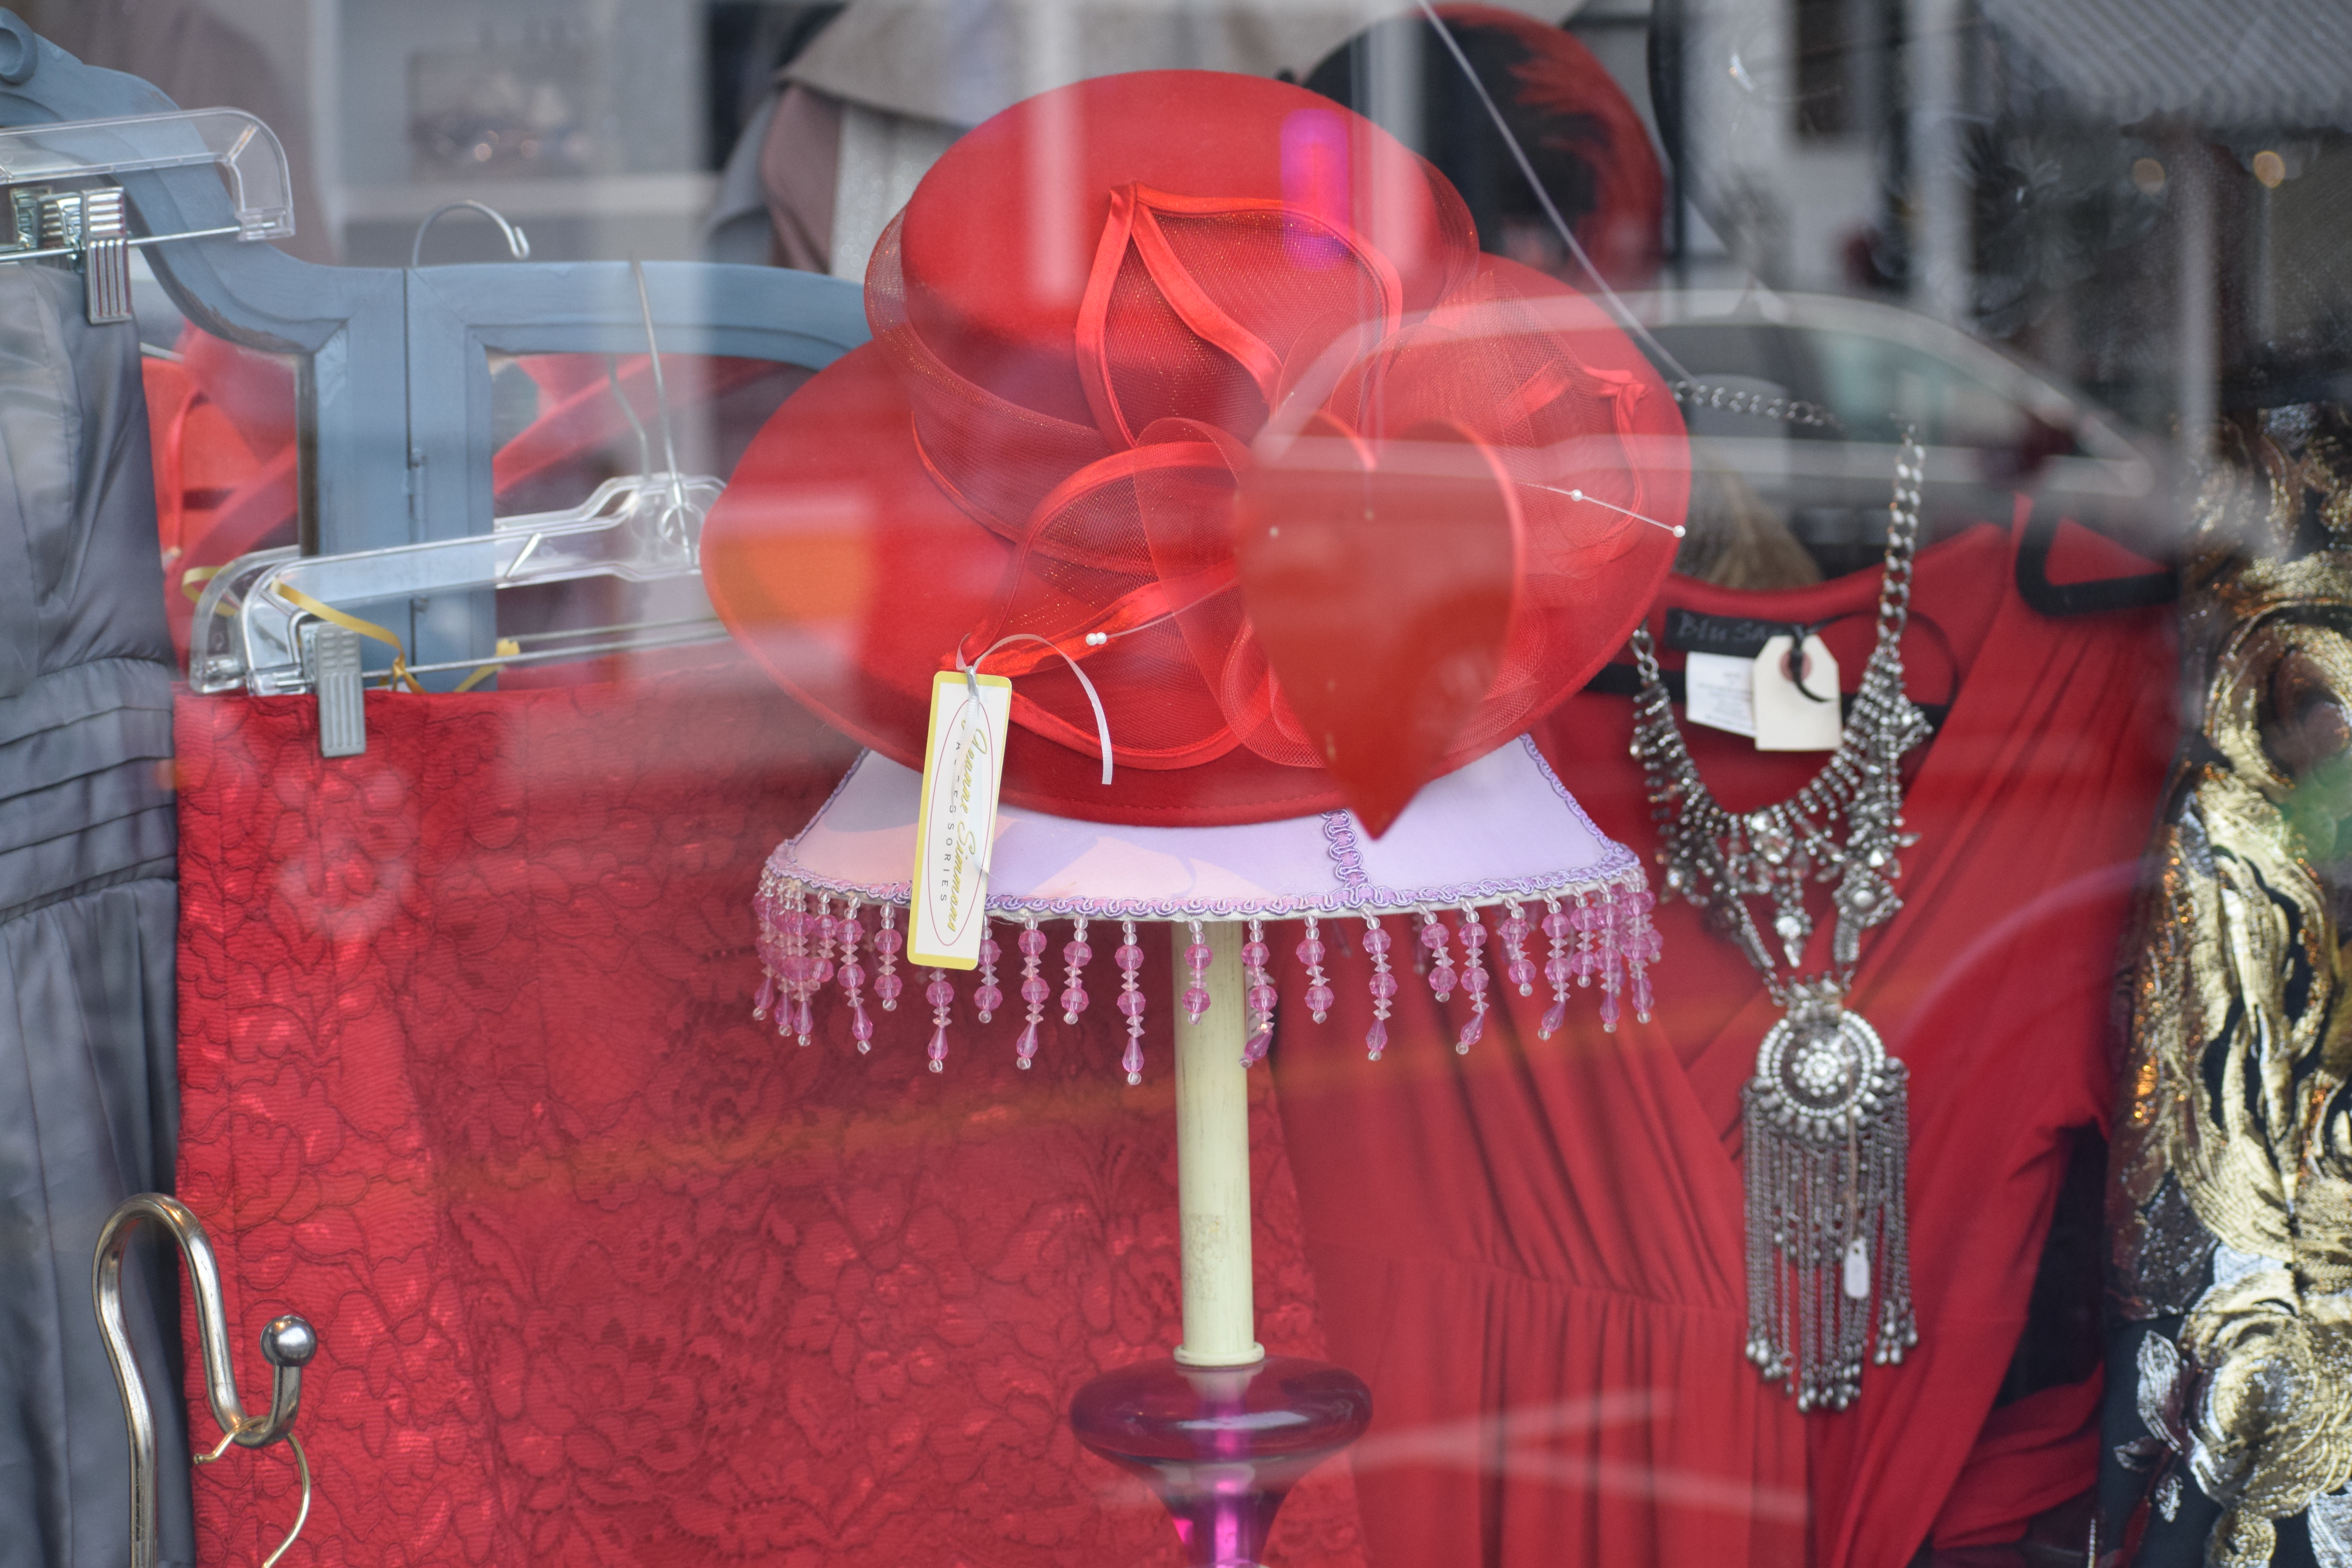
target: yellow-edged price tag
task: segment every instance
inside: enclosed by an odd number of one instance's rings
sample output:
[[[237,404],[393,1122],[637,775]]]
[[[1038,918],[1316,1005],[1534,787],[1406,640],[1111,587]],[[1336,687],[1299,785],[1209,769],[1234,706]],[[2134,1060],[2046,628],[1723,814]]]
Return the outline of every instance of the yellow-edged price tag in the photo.
[[[1010,714],[1011,681],[1004,677],[943,671],[935,676],[923,771],[907,950],[908,963],[919,968],[975,969],[986,921],[982,918]]]

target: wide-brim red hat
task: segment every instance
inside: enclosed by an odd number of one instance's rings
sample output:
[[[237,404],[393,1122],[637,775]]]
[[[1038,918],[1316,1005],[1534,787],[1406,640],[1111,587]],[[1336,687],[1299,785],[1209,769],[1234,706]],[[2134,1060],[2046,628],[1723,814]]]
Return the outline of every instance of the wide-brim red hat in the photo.
[[[1030,809],[1095,821],[1180,827],[1265,821],[1351,805],[1378,832],[1420,784],[1507,742],[1585,681],[1636,625],[1671,563],[1687,489],[1679,411],[1655,371],[1599,308],[1550,279],[1478,252],[1466,213],[1443,178],[1370,122],[1297,87],[1225,73],[1164,71],[1096,79],[1025,100],[967,134],[930,170],[877,250],[865,287],[875,335],[789,398],[747,452],[702,535],[709,594],[730,629],[788,688],[850,735],[909,767],[921,765],[933,676],[965,660],[1016,679],[1003,795]],[[1098,692],[1118,766],[1106,787],[1094,709],[1072,661]]]

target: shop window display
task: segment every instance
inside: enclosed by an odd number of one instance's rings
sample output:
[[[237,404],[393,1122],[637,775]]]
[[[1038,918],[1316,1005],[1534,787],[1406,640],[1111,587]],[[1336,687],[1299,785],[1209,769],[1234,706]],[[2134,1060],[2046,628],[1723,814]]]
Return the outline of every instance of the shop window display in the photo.
[[[0,13],[0,434],[21,557],[0,593],[0,956],[11,996],[0,1501],[4,1565],[277,1563],[2010,1564],[2352,1563],[2338,990],[2346,717],[2345,6],[1711,0],[1289,5],[502,0],[483,5],[98,1]]]

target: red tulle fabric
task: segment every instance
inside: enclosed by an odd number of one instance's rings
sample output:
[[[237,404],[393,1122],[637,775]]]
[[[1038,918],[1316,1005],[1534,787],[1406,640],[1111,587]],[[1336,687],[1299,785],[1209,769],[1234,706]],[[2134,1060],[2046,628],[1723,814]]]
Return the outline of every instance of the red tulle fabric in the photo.
[[[1234,498],[1258,464],[1300,434],[1339,435],[1370,459],[1421,467],[1423,482],[1465,486],[1465,507],[1502,491],[1521,531],[1517,613],[1485,698],[1460,713],[1442,770],[1465,763],[1519,732],[1591,673],[1672,557],[1668,533],[1685,504],[1679,416],[1664,386],[1597,308],[1541,274],[1480,256],[1465,209],[1434,172],[1421,164],[1443,226],[1444,286],[1427,312],[1407,322],[1407,289],[1392,262],[1345,220],[1283,198],[1172,194],[1133,183],[1113,189],[1073,335],[1091,426],[1009,401],[953,370],[918,329],[924,282],[905,271],[898,219],[879,240],[867,277],[868,316],[907,395],[925,469],[966,514],[1014,545],[989,615],[936,654],[940,668],[977,658],[989,671],[1020,677],[1066,658],[1085,663],[1111,713],[1118,762],[1146,769],[1192,768],[1241,747],[1284,767],[1321,768],[1328,744],[1294,715],[1248,613],[1233,546]],[[1014,690],[1013,722],[1074,751],[1097,749],[1091,702],[1049,685]],[[1293,467],[1370,513],[1374,493],[1309,439],[1287,449]],[[1449,468],[1441,455],[1461,441],[1490,450],[1492,463]],[[1670,461],[1644,447],[1643,437],[1672,439]]]
[[[1407,973],[1381,1064],[1361,1062],[1368,999],[1349,990],[1325,1026],[1286,1014],[1273,1057],[1333,1357],[1367,1377],[1377,1415],[1355,1457],[1368,1539],[1376,1562],[1534,1568],[1666,1566],[1890,1568],[1921,1549],[2016,1541],[2034,1515],[2087,1489],[2096,1475],[2096,1375],[1995,1405],[2025,1321],[2043,1238],[2076,1135],[2105,1127],[2111,1105],[2110,1005],[2134,874],[2176,737],[2176,667],[2163,611],[2048,620],[2015,595],[2011,539],[1983,527],[1922,553],[1906,653],[1912,697],[1951,709],[1908,787],[1901,912],[1867,940],[1852,1000],[1911,1069],[1910,1236],[1920,1344],[1899,1368],[1870,1367],[1852,1411],[1803,1416],[1747,1362],[1739,1094],[1775,1010],[1740,954],[1681,901],[1663,904],[1655,1020],[1605,1035],[1576,1006],[1561,1037],[1534,1037],[1548,996],[1507,994],[1466,1058],[1446,1048],[1466,1014]],[[1583,693],[1537,734],[1602,829],[1647,856],[1656,846],[1623,695]],[[1672,580],[1663,603],[1718,615],[1819,623],[1852,687],[1873,637],[1875,572],[1791,594],[1740,594]],[[1733,811],[1788,797],[1820,767],[1819,754],[1762,754],[1741,738],[1685,725],[1700,773]]]
[[[183,698],[178,718],[182,850],[180,1194],[211,1227],[242,1363],[270,1315],[299,1310],[320,1331],[298,1425],[317,1471],[317,1504],[289,1566],[763,1564],[1073,1568],[1179,1561],[1168,1519],[1137,1483],[1076,1447],[1063,1412],[1086,1378],[1173,1345],[1179,1315],[1167,1013],[1149,1018],[1147,1085],[1129,1090],[1116,1067],[1123,1022],[1106,1007],[1049,1038],[1032,1072],[1014,1071],[1009,1033],[975,1027],[960,1003],[949,1071],[924,1071],[925,1012],[883,1016],[875,1055],[860,1058],[841,1031],[802,1051],[752,1021],[751,895],[764,855],[821,803],[848,756],[761,677],[731,666],[625,686],[432,697],[370,694],[366,756],[322,762],[306,700]],[[1260,1074],[1253,1124],[1260,1335],[1271,1350],[1326,1356],[1270,1089]],[[201,1563],[256,1563],[292,1520],[294,1469],[283,1449],[232,1455],[196,1478]],[[1352,1483],[1339,1463],[1312,1476],[1282,1513],[1276,1563],[1360,1564]],[[1171,996],[1165,941],[1148,944],[1147,994]]]

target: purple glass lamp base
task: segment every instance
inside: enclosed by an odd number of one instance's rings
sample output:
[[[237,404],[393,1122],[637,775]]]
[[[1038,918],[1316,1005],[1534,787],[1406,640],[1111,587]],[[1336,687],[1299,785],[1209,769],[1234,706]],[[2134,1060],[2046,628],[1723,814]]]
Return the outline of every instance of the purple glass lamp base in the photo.
[[[1146,1479],[1171,1512],[1190,1568],[1256,1568],[1282,1500],[1309,1468],[1360,1436],[1371,1415],[1370,1394],[1361,1380],[1341,1368],[1300,1358],[1270,1356],[1253,1365],[1230,1368],[1188,1368],[1171,1360],[1140,1363],[1097,1377],[1079,1390],[1070,1409],[1074,1431],[1084,1445]]]

